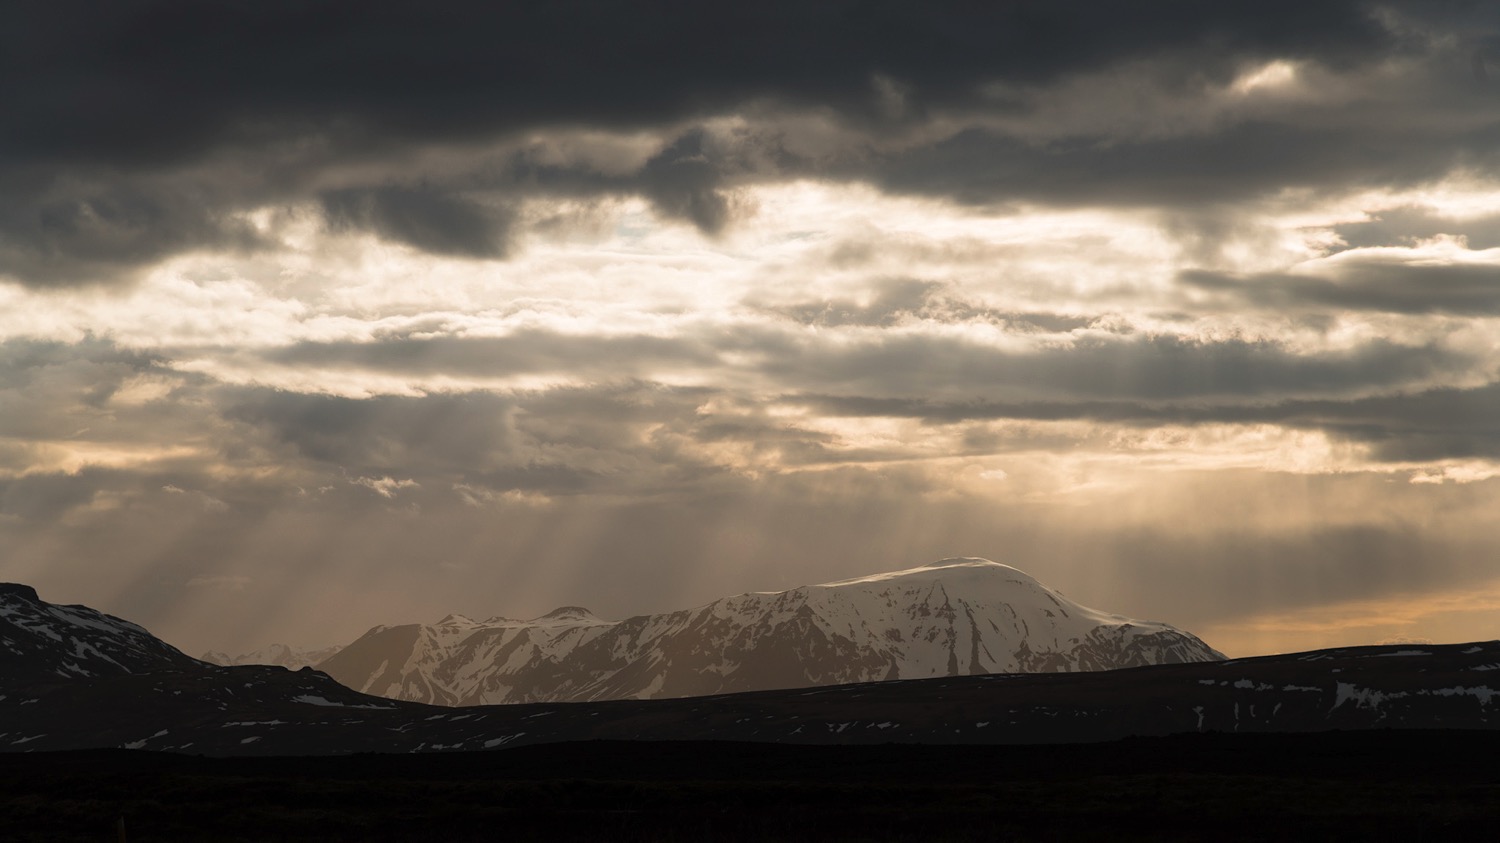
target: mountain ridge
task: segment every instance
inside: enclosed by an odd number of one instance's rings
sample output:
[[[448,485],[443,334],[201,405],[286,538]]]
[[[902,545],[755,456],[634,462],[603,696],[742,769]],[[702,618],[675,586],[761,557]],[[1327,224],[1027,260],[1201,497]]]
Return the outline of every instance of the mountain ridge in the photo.
[[[1132,619],[1079,605],[1016,568],[977,557],[952,557],[918,567],[771,592],[745,592],[685,610],[606,621],[581,608],[567,605],[530,621],[504,619],[479,622],[453,614],[436,623],[377,627],[316,666],[353,689],[386,697],[444,705],[664,698],[881,680],[1020,672],[1061,672],[1223,659],[1222,655],[1192,635],[1167,624]]]
[[[46,603],[32,586],[14,583],[0,583],[0,674],[12,677],[72,676],[91,677],[144,673],[158,670],[191,668],[199,662],[159,639],[139,625],[85,606]]]

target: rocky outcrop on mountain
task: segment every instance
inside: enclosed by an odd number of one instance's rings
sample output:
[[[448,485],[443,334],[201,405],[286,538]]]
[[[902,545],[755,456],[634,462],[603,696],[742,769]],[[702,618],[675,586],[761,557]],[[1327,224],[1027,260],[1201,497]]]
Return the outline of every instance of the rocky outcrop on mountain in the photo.
[[[452,615],[435,624],[377,627],[317,666],[353,689],[392,698],[448,705],[666,698],[871,681],[1022,672],[1076,672],[1223,659],[1221,655],[1190,634],[1161,623],[1139,621],[1086,608],[1049,589],[1018,569],[981,559],[959,557],[920,568],[776,592],[735,595],[695,609],[609,622],[573,606],[527,621],[496,618],[482,622]]]

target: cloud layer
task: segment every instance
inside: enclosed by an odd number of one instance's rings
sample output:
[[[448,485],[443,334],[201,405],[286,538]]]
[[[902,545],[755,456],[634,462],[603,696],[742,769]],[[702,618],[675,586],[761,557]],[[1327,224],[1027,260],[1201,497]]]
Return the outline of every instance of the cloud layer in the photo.
[[[574,602],[617,616],[969,554],[1015,563],[1089,604],[1217,630],[1221,650],[1320,645],[1354,628],[1378,637],[1423,636],[1424,602],[1500,579],[1489,514],[1500,486],[1500,159],[1500,89],[1491,70],[1500,14],[1475,3],[1078,3],[697,4],[555,3],[534,11],[493,4],[193,3],[20,4],[0,14],[0,436],[0,574],[141,619],[190,649],[252,649],[273,634],[310,645],[350,639],[368,625],[459,612],[520,615]],[[1386,607],[1365,626],[1307,622],[1320,607]],[[1302,638],[1267,637],[1267,618],[1296,616]],[[1475,616],[1440,633],[1493,637]]]

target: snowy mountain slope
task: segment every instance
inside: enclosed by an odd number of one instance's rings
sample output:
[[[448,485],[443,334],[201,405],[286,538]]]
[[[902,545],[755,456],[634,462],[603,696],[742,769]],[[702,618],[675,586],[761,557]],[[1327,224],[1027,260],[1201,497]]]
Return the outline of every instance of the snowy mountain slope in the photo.
[[[282,644],[274,644],[245,654],[231,656],[223,652],[211,651],[207,652],[201,657],[202,661],[221,666],[256,665],[280,666],[293,670],[306,666],[313,666],[335,654],[341,647],[335,646],[311,650],[298,649]]]
[[[147,673],[167,669],[186,669],[199,663],[152,635],[140,626],[84,606],[52,604],[42,601],[32,587],[0,582],[0,673],[10,678],[55,676],[90,677]]]
[[[1137,621],[1083,607],[1052,591],[1017,569],[983,559],[959,558],[915,569],[777,592],[740,594],[694,609],[609,622],[572,606],[531,621],[496,619],[480,622],[452,615],[437,624],[378,627],[317,666],[355,690],[394,698],[449,705],[665,698],[870,681],[1021,672],[1072,672],[1223,659],[1198,638],[1164,624]]]

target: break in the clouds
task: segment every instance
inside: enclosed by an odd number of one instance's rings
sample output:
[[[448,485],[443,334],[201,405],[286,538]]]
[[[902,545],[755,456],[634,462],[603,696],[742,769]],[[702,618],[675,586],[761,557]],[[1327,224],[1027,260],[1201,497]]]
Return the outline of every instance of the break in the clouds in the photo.
[[[342,642],[369,626],[451,613],[524,615],[578,602],[615,617],[963,555],[1003,559],[1091,604],[1198,628],[1229,653],[1403,637],[1494,637],[1493,621],[1451,595],[1500,581],[1492,514],[1500,478],[1500,15],[1491,4],[1458,2],[1074,3],[631,4],[200,3],[10,4],[0,20],[0,574],[140,619],[191,650]]]

